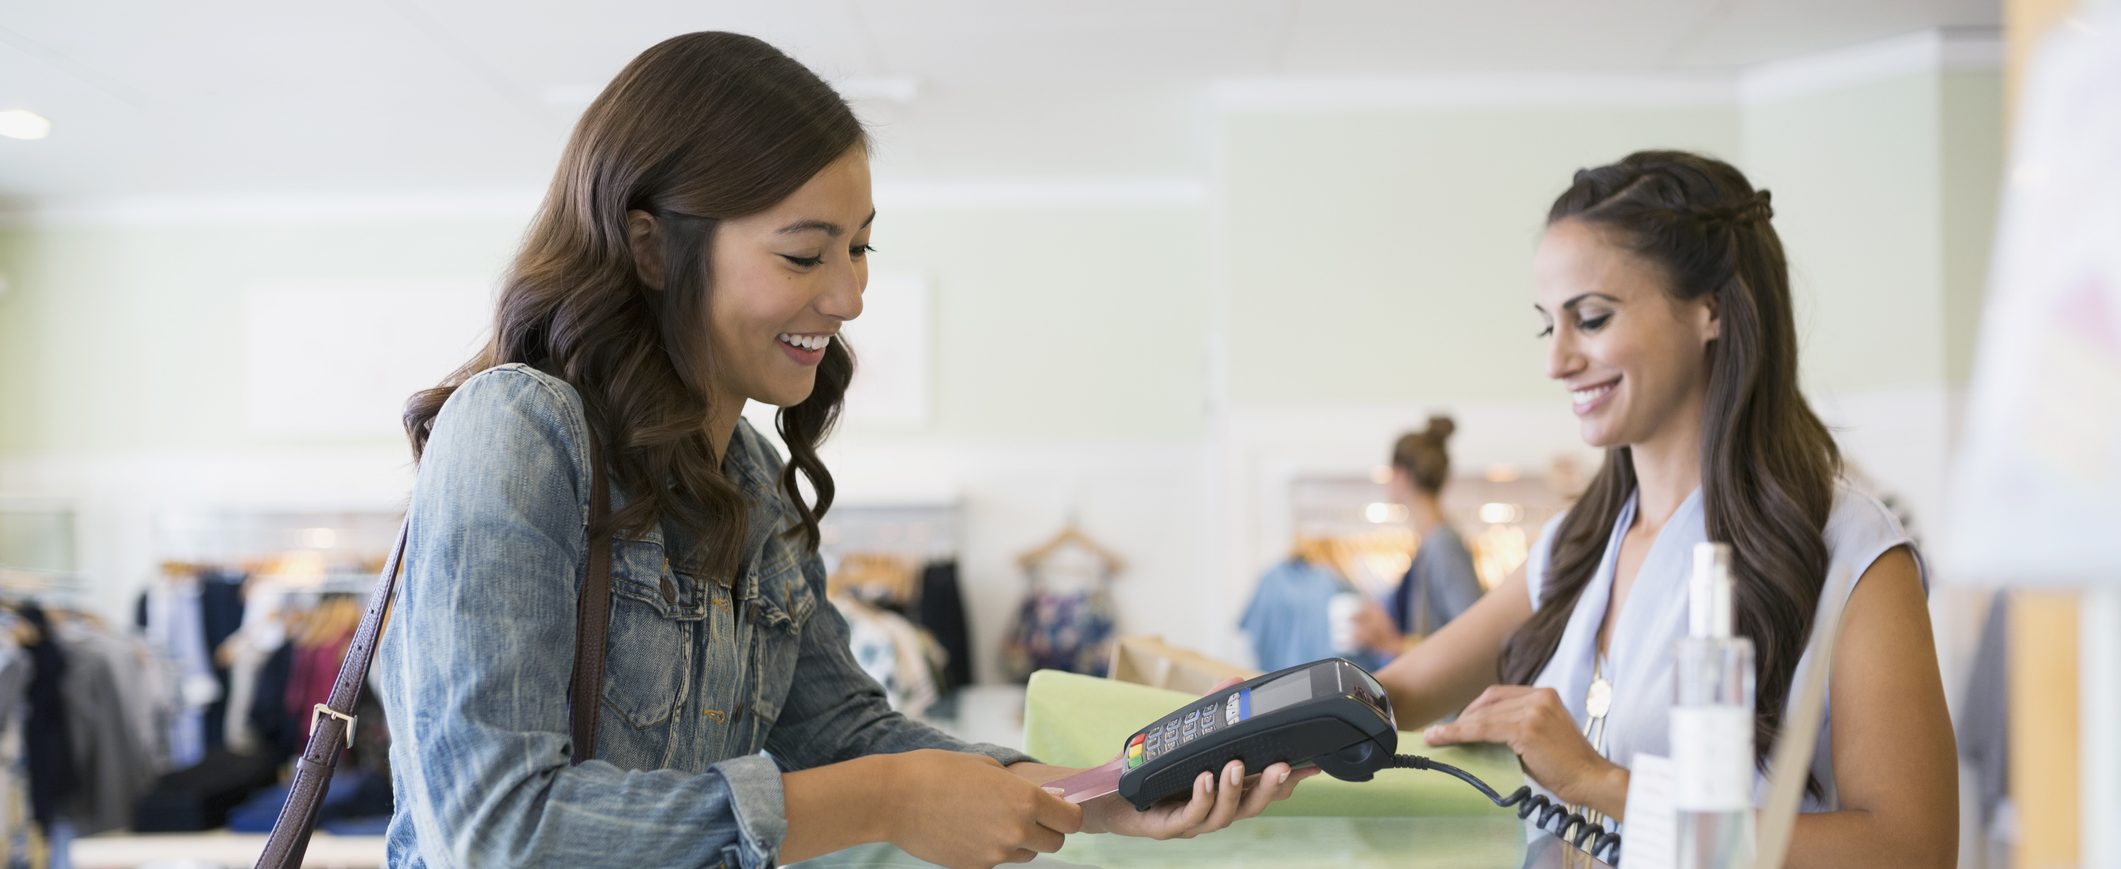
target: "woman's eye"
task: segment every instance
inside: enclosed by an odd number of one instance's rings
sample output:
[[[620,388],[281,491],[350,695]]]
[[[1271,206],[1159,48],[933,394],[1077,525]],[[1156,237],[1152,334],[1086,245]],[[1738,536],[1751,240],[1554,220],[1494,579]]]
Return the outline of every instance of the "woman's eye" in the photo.
[[[1554,333],[1554,328],[1550,323],[1536,333],[1535,337],[1540,338],[1546,338],[1551,337]]]
[[[1579,328],[1585,331],[1595,331],[1605,325],[1610,318],[1610,314],[1609,314],[1584,319],[1579,322]]]
[[[812,257],[802,257],[783,254],[783,258],[795,265],[805,268],[810,268],[815,267],[821,264],[823,259],[822,256]]]
[[[854,247],[850,249],[850,255],[855,258],[861,258],[865,257],[869,254],[877,252],[877,249],[870,245],[862,244]]]

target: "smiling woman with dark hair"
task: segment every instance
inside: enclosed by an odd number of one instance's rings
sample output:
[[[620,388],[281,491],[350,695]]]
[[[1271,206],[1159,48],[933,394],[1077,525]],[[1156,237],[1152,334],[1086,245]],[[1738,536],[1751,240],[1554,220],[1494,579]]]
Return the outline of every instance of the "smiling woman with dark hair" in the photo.
[[[1579,173],[1553,205],[1534,263],[1535,303],[1548,344],[1547,373],[1568,391],[1586,443],[1606,450],[1605,463],[1577,505],[1550,524],[1523,571],[1379,674],[1404,725],[1424,724],[1463,709],[1456,721],[1428,729],[1430,743],[1496,742],[1517,752],[1534,784],[1588,814],[1622,819],[1632,757],[1670,754],[1667,727],[1673,694],[1672,646],[1685,629],[1686,584],[1695,543],[1714,540],[1731,546],[1734,628],[1757,648],[1756,766],[1779,731],[1818,602],[1824,594],[1846,599],[1840,645],[1831,664],[1828,722],[1822,731],[1788,862],[1805,866],[1949,865],[1956,853],[1956,761],[1925,601],[1924,570],[1914,547],[1889,510],[1841,482],[1838,448],[1801,393],[1788,273],[1769,197],[1728,164],[1685,152],[1644,152]]]
[[[438,387],[413,397],[404,419],[420,469],[409,512],[404,578],[375,668],[391,725],[396,810],[387,836],[392,865],[763,866],[881,840],[947,866],[989,866],[1056,850],[1077,829],[1167,838],[1216,830],[1287,795],[1301,777],[1277,763],[1248,789],[1241,764],[1198,779],[1190,797],[1139,813],[1115,795],[1075,806],[1039,786],[1068,773],[999,747],[964,744],[891,711],[880,688],[852,660],[846,623],[825,598],[818,526],[835,490],[816,448],[833,426],[855,363],[838,331],[861,313],[875,212],[864,132],[845,102],[811,71],[761,41],[728,33],[696,33],[667,40],[634,59],[584,112],[499,296],[491,343]],[[594,646],[600,603],[582,592],[599,575],[610,580],[605,656],[575,672],[576,650]],[[741,417],[750,401],[776,406],[789,462]]]

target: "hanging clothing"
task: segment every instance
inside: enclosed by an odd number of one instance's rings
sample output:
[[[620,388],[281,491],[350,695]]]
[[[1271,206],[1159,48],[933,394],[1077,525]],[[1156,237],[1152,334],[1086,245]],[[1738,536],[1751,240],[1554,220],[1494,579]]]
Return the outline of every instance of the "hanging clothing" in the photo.
[[[1107,587],[1109,580],[1104,577],[1083,588],[1071,590],[1046,590],[1033,570],[1031,589],[1020,605],[1003,649],[1003,672],[1008,679],[1021,682],[1037,669],[1052,669],[1103,677],[1110,665],[1111,643],[1115,632],[1116,612]]]
[[[20,607],[22,618],[36,629],[37,641],[26,648],[34,671],[28,690],[28,713],[25,742],[32,816],[38,828],[48,834],[76,789],[66,695],[63,688],[69,664],[46,613],[34,603]]]
[[[76,834],[89,835],[130,827],[134,801],[150,787],[160,771],[149,745],[142,743],[137,711],[144,705],[146,672],[132,638],[122,637],[78,623],[56,625],[56,638],[68,661],[61,687],[66,702],[65,723],[72,755],[74,790],[66,808]]]
[[[267,583],[253,585],[250,598],[245,602],[242,627],[219,648],[226,651],[228,659],[229,691],[224,728],[224,742],[227,747],[236,752],[257,752],[260,748],[257,731],[252,725],[252,705],[258,691],[260,671],[275,651],[286,642],[286,630],[281,616],[288,596],[285,589],[277,585]]]
[[[1427,636],[1470,608],[1485,593],[1478,578],[1470,551],[1463,539],[1447,524],[1423,536],[1410,565],[1394,592],[1388,609],[1400,633],[1412,636]]]
[[[1337,655],[1332,642],[1329,606],[1335,595],[1353,590],[1335,570],[1294,557],[1280,562],[1263,574],[1239,623],[1250,639],[1258,666],[1268,672]]]
[[[1694,547],[1707,539],[1699,488],[1676,509],[1644,556],[1612,631],[1604,673],[1612,687],[1612,699],[1605,721],[1605,757],[1624,766],[1638,753],[1670,757],[1668,719],[1673,701],[1673,646],[1687,631],[1688,593]],[[1553,656],[1532,684],[1555,689],[1575,720],[1585,721],[1585,700],[1596,661],[1596,638],[1608,608],[1622,539],[1635,519],[1636,499],[1630,495],[1610,531],[1602,561],[1582,591]],[[1840,583],[1823,589],[1822,594],[1849,597],[1862,573],[1890,549],[1911,543],[1892,514],[1872,497],[1840,485],[1823,533],[1829,560],[1827,577]],[[1810,771],[1824,789],[1821,798],[1807,796],[1801,811],[1820,812],[1838,809],[1830,741],[1831,728],[1822,723]],[[1558,517],[1549,523],[1527,566],[1528,591],[1535,611],[1540,605]],[[1799,662],[1792,684],[1800,684],[1814,664],[1807,653]],[[1756,801],[1765,798],[1766,778],[1756,774]],[[1916,560],[1927,586],[1927,574],[1917,553]]]
[[[151,583],[136,601],[136,622],[143,630],[148,644],[167,668],[176,675],[175,692],[177,706],[169,719],[166,758],[172,768],[181,768],[198,762],[207,749],[205,718],[207,708],[219,698],[220,688],[214,671],[206,638],[201,589],[195,579],[180,579]]]
[[[34,675],[29,652],[16,643],[10,632],[0,632],[0,867],[30,866],[34,830],[31,822],[24,740],[29,688]],[[0,627],[7,626],[11,617],[0,616]]]
[[[228,667],[213,659],[212,654],[242,626],[244,608],[242,588],[245,573],[213,568],[199,572],[201,628],[211,674],[218,687],[213,699],[202,711],[203,745],[210,750],[225,745],[225,726],[231,686],[231,674]]]
[[[927,710],[940,696],[937,679],[942,663],[942,650],[932,637],[898,613],[876,606],[847,594],[837,594],[828,598],[848,621],[850,648],[858,665],[883,688],[892,708],[906,715],[918,716]]]
[[[296,729],[298,742],[305,743],[315,723],[313,713],[315,704],[328,701],[342,661],[353,636],[351,631],[332,635],[309,645],[297,644],[284,702],[288,714],[301,722]]]
[[[941,692],[947,693],[972,682],[972,647],[965,607],[960,587],[958,563],[954,560],[940,560],[928,564],[923,570],[920,584],[921,590],[912,614],[913,621],[932,635],[945,654],[945,662],[938,686]]]
[[[248,713],[249,753],[271,758],[276,762],[285,761],[301,750],[300,738],[306,732],[307,708],[300,714],[289,713],[288,691],[294,669],[295,647],[292,643],[282,643],[259,667]]]

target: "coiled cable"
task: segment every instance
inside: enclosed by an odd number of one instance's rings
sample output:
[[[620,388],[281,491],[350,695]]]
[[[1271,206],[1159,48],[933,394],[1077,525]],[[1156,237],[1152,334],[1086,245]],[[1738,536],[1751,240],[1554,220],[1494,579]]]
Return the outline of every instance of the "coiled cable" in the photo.
[[[1514,808],[1519,818],[1533,818],[1534,825],[1617,869],[1621,861],[1621,835],[1603,825],[1594,825],[1582,815],[1569,811],[1546,796],[1534,794],[1529,786],[1522,786],[1506,798],[1477,777],[1460,768],[1417,755],[1395,755],[1385,767],[1440,771],[1470,784],[1499,807]]]

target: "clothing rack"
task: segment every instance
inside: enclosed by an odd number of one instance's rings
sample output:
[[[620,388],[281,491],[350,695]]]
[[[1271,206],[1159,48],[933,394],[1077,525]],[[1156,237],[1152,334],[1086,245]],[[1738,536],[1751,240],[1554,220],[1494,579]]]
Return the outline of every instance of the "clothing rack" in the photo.
[[[955,501],[926,503],[838,505],[831,509],[821,524],[821,548],[832,554],[871,553],[898,555],[921,561],[955,558],[961,550],[961,505]]]
[[[166,512],[155,517],[155,550],[161,558],[254,574],[323,577],[348,565],[380,564],[396,538],[402,510],[397,508],[351,509],[212,508]]]
[[[77,572],[28,568],[0,565],[0,601],[15,603],[33,602],[49,606],[77,607],[87,599],[88,583],[86,577]]]
[[[1455,475],[1444,490],[1443,506],[1446,517],[1472,550],[1480,581],[1492,589],[1527,559],[1530,545],[1548,519],[1565,508],[1569,499],[1556,491],[1549,478],[1539,475],[1492,476],[1476,473]],[[1382,567],[1396,561],[1401,571],[1421,541],[1406,526],[1405,506],[1392,502],[1385,486],[1371,475],[1349,474],[1300,477],[1290,483],[1291,524],[1296,540],[1330,539],[1351,542],[1371,556],[1372,577],[1349,576],[1363,586],[1398,579]]]

